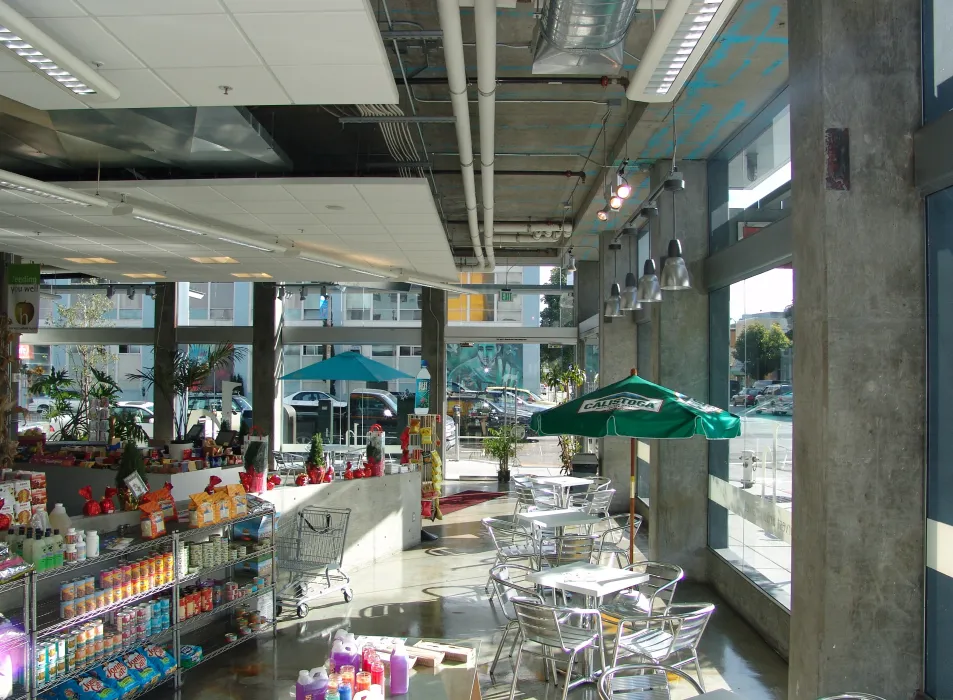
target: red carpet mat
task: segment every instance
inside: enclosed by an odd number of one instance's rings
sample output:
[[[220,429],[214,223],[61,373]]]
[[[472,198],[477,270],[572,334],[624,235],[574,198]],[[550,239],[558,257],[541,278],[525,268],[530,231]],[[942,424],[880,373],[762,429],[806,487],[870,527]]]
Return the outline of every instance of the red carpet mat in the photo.
[[[485,491],[467,490],[456,494],[440,498],[440,512],[445,515],[494,499],[507,496],[507,492],[493,492]]]

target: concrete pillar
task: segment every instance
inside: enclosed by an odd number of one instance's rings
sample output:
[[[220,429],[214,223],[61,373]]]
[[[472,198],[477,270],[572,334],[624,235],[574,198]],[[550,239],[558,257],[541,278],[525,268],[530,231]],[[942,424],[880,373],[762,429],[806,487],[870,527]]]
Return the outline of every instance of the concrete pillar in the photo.
[[[793,526],[793,589],[788,697],[794,700],[823,697],[851,690],[891,698],[911,698],[922,685],[925,422],[925,237],[922,202],[914,187],[913,133],[921,120],[921,0],[866,0],[862,2],[800,1],[787,6],[790,49],[793,261],[796,272],[794,382],[797,389],[794,429]]]
[[[603,387],[618,381],[630,375],[632,369],[637,367],[637,329],[634,313],[626,312],[622,317],[608,318],[604,317],[604,301],[608,297],[612,283],[617,282],[621,287],[631,264],[636,244],[632,236],[623,236],[620,240],[622,247],[618,252],[608,250],[614,235],[606,233],[600,237],[600,278],[598,312],[600,321],[599,334],[599,386]],[[619,437],[610,437],[599,440],[601,474],[610,478],[616,491],[611,507],[614,512],[628,512],[630,497],[630,441]]]
[[[602,313],[602,302],[605,294],[601,291],[602,283],[600,261],[577,261],[577,271],[574,276],[575,299],[577,310],[577,324],[593,316]]]
[[[155,300],[154,325],[155,332],[153,365],[156,376],[170,376],[173,371],[174,357],[177,349],[176,336],[176,282],[160,282],[155,285],[156,296]],[[166,396],[155,386],[153,390],[154,412],[154,439],[157,444],[167,444],[175,437],[174,416],[174,396]]]
[[[660,276],[669,241],[674,236],[681,241],[685,260],[693,276],[692,290],[663,292],[663,302],[651,305],[651,332],[644,334],[649,336],[651,365],[641,374],[650,380],[704,402],[708,400],[709,378],[709,310],[707,290],[702,286],[700,266],[708,253],[708,218],[706,162],[685,161],[677,164],[684,176],[685,190],[674,194],[664,191],[658,199],[659,215],[651,230],[651,249]],[[705,580],[707,572],[708,443],[702,436],[689,439],[651,441],[650,446],[650,506],[649,541],[651,558],[681,566],[690,580]],[[664,181],[671,170],[671,161],[659,161],[651,170],[651,185],[653,189]]]
[[[281,398],[277,395],[278,379],[281,371],[279,322],[281,318],[280,303],[276,298],[276,284],[271,282],[265,283],[254,283],[252,317],[253,315],[252,370],[251,384],[254,402],[253,415],[254,425],[268,434],[270,438],[268,457],[269,469],[273,466],[272,450],[280,449],[281,439]]]
[[[422,325],[421,329],[422,343],[422,359],[426,361],[431,377],[431,412],[447,416],[446,351],[446,330],[448,314],[447,293],[442,290],[424,287],[421,292]],[[446,464],[446,449],[441,435],[440,457]],[[457,426],[459,439],[461,425]]]

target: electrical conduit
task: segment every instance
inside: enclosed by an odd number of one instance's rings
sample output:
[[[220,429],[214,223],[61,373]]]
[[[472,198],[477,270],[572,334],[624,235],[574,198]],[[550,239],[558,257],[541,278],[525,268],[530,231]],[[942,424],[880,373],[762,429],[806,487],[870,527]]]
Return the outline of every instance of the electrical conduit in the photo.
[[[495,258],[493,245],[494,231],[494,171],[495,149],[495,112],[497,15],[496,0],[476,0],[474,4],[477,57],[477,80],[481,159],[481,176],[483,207],[483,237],[486,255],[486,266],[491,272],[495,267]]]
[[[455,123],[469,231],[477,263],[481,267],[485,267],[486,263],[481,242],[478,222],[469,109],[467,93],[461,22],[458,0],[437,0],[441,30],[443,34],[444,55],[453,114],[455,118]]]

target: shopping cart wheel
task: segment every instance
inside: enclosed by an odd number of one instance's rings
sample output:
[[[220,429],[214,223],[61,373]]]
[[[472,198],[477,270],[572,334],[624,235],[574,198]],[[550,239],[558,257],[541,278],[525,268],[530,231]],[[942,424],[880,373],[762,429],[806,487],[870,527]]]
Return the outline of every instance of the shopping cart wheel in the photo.
[[[282,615],[283,609],[282,605],[278,604],[276,607],[275,617],[276,619]]]
[[[297,618],[301,619],[307,616],[310,610],[309,606],[305,603],[302,603],[297,606],[296,610]]]
[[[353,598],[353,593],[352,589],[348,588],[343,588],[343,595],[345,602],[350,603]]]

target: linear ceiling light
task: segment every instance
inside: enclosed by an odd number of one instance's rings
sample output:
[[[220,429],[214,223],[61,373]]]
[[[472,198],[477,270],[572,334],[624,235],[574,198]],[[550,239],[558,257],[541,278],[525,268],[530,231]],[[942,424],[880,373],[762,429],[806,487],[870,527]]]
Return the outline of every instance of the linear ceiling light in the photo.
[[[21,185],[3,180],[0,180],[0,187],[22,193],[46,198],[62,202],[87,207],[91,204],[82,201]]]
[[[245,273],[231,273],[233,277],[240,278],[249,278],[266,279],[270,279],[271,275],[267,273],[261,272],[249,272]]]
[[[198,299],[196,300],[201,300],[205,298],[205,293],[197,290],[189,289],[188,294],[189,298]]]
[[[124,273],[123,276],[133,279],[164,279],[166,276],[156,273]]]
[[[218,237],[218,240],[227,243],[269,253],[274,252],[273,249],[248,243],[229,238],[222,237]]]
[[[203,264],[238,264],[237,260],[233,258],[225,256],[220,256],[218,257],[191,257],[190,259],[195,262]]]
[[[354,268],[348,268],[350,271],[361,274],[377,278],[383,278],[381,279],[387,278],[387,275],[379,274],[358,269]]]
[[[36,71],[61,88],[80,98],[86,99],[115,100],[121,96],[118,88],[106,79],[86,61],[76,56],[30,21],[17,12],[4,2],[0,2],[0,44]]]
[[[738,0],[669,0],[639,64],[631,73],[626,94],[631,101],[652,102],[672,102],[692,74],[695,68],[730,16]]]
[[[132,218],[157,226],[202,236],[206,235],[206,234],[198,230],[148,217],[139,215],[134,215]]]
[[[64,258],[66,261],[78,264],[116,264],[116,261],[107,258],[99,257],[92,257],[82,258],[79,257],[75,258]]]
[[[316,259],[304,256],[300,256],[300,260],[328,266],[335,268],[342,268],[343,266],[323,260]]]

